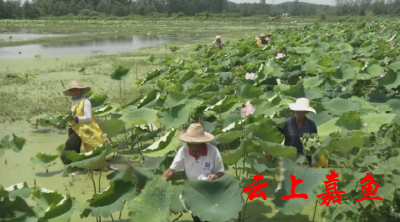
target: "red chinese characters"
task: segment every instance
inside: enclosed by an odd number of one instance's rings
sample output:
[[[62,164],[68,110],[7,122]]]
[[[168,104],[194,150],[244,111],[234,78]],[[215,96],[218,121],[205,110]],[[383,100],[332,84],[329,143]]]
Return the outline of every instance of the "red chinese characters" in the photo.
[[[335,172],[331,170],[330,172],[331,174],[326,176],[326,177],[328,180],[329,181],[324,181],[326,189],[326,193],[324,193],[316,196],[324,201],[320,204],[320,206],[324,204],[328,207],[331,202],[336,203],[341,203],[341,195],[339,194],[343,194],[346,192],[342,191],[337,191],[337,184],[336,182],[340,180],[338,179],[336,179],[339,175],[335,173]],[[337,195],[332,195],[335,194]]]
[[[253,199],[260,196],[265,200],[267,199],[266,194],[262,191],[259,190],[268,186],[268,185],[266,182],[256,185],[252,187],[256,182],[258,182],[264,178],[265,177],[261,174],[259,175],[253,175],[255,182],[254,182],[246,188],[243,188],[243,192],[246,193],[247,193],[252,190],[252,191],[248,196],[250,200],[254,200]]]
[[[308,199],[308,195],[306,194],[297,194],[295,193],[295,189],[297,186],[298,185],[304,181],[301,179],[296,179],[296,177],[292,175],[290,175],[290,177],[292,185],[290,190],[291,194],[290,195],[281,197],[282,200],[286,200],[290,199],[299,198]]]
[[[375,195],[379,187],[379,184],[375,182],[374,181],[374,177],[372,176],[368,173],[366,173],[366,177],[362,180],[361,179],[360,184],[364,184],[364,185],[361,185],[361,189],[364,197],[358,200],[354,200],[357,202],[360,202],[366,200],[383,200],[383,198],[377,196],[375,197],[370,197]],[[363,183],[367,183],[365,184]],[[375,186],[372,186],[373,185]]]

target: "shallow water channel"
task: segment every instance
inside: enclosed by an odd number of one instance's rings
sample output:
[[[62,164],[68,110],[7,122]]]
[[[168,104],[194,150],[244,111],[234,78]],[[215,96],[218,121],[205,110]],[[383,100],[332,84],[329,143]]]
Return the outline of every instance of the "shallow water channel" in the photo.
[[[161,45],[166,43],[193,39],[195,37],[185,36],[186,37],[172,35],[159,37],[150,35],[134,35],[130,36],[119,36],[73,42],[65,43],[43,44],[24,45],[20,46],[0,48],[0,59],[25,58],[31,58],[36,56],[34,55],[40,55],[43,57],[53,57],[69,55],[81,55],[104,54],[112,54],[136,50],[145,47],[149,47]],[[18,34],[21,35],[25,35],[25,38],[35,38],[33,37],[39,34]],[[1,35],[13,36],[17,36],[17,34],[0,34]]]

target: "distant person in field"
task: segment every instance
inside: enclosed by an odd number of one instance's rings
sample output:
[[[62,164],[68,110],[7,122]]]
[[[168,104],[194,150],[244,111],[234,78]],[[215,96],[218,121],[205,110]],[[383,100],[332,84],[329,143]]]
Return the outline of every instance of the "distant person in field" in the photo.
[[[267,37],[264,33],[262,33],[257,41],[257,45],[260,46],[267,45],[270,39],[271,35],[270,33]]]
[[[164,176],[169,180],[175,172],[185,170],[185,173],[188,179],[209,180],[214,180],[220,178],[225,174],[225,170],[219,150],[208,142],[212,141],[215,138],[212,134],[205,132],[201,124],[195,123],[190,125],[188,129],[180,132],[178,136],[179,140],[187,143],[179,149],[170,167],[164,172]],[[201,222],[200,218],[192,215],[194,222]]]
[[[285,139],[284,144],[286,146],[291,146],[297,148],[297,156],[304,155],[304,151],[302,143],[300,139],[304,133],[314,134],[318,134],[316,124],[305,116],[310,112],[316,113],[315,109],[312,108],[308,99],[304,98],[298,98],[295,103],[289,104],[289,108],[294,112],[294,116],[285,120],[284,129],[278,128],[282,134],[284,134]],[[313,166],[316,167],[327,167],[327,162],[324,156],[320,156],[320,164]],[[312,159],[311,156],[306,154],[306,157],[308,161],[310,166],[311,166]],[[267,159],[271,160],[271,156],[267,155]]]
[[[93,115],[91,103],[87,98],[85,98],[84,94],[91,90],[89,87],[84,87],[80,82],[76,81],[72,81],[68,90],[64,91],[63,93],[68,96],[72,96],[72,103],[71,107],[72,115],[71,124],[68,130],[68,134],[69,136],[65,144],[65,146],[60,156],[61,159],[64,164],[68,164],[70,163],[66,158],[66,151],[76,151],[77,153],[81,153],[81,147],[82,143],[84,152],[90,152],[105,141],[103,133],[98,124],[94,115]]]
[[[223,44],[222,43],[221,37],[218,35],[213,43],[214,47],[218,49],[222,49]]]

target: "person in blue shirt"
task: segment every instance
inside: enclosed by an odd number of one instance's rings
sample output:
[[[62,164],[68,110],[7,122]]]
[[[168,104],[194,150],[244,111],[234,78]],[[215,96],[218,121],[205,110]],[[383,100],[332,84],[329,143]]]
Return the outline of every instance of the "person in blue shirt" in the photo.
[[[315,109],[312,108],[308,99],[304,98],[298,98],[295,103],[289,104],[289,108],[294,112],[294,116],[286,119],[283,129],[278,128],[285,137],[284,146],[291,146],[297,148],[297,155],[304,155],[304,151],[302,143],[300,139],[304,133],[314,134],[318,133],[316,124],[305,116],[310,112],[316,113]],[[311,155],[306,155],[308,162],[311,167]]]

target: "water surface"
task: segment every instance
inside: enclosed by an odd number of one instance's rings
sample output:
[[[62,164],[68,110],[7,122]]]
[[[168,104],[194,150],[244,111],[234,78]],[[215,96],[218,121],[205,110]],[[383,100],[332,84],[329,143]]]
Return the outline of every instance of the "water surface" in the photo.
[[[65,43],[44,44],[24,45],[23,46],[7,47],[0,48],[0,59],[25,58],[31,58],[40,55],[43,57],[53,57],[69,55],[80,55],[103,54],[113,54],[131,51],[146,47],[158,46],[167,43],[192,39],[195,37],[185,36],[187,37],[169,36],[160,37],[149,35],[134,35],[130,36],[119,36],[97,39]]]
[[[3,41],[23,41],[41,38],[52,37],[59,37],[68,36],[68,34],[48,34],[30,33],[0,33],[0,42]]]

